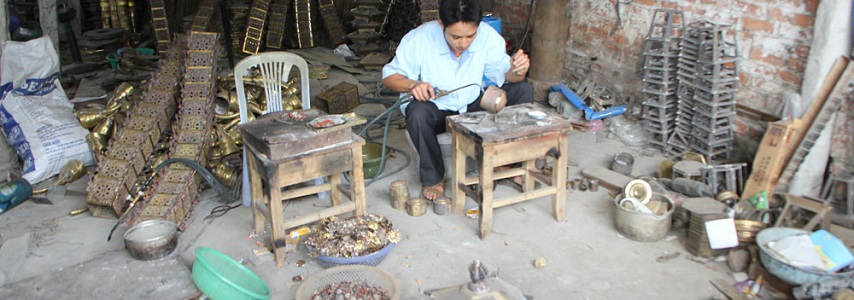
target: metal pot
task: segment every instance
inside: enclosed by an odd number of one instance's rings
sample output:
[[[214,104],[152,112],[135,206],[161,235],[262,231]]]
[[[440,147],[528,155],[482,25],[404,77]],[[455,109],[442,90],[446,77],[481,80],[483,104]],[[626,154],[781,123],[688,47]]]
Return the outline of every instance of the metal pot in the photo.
[[[499,88],[495,86],[491,86],[486,89],[482,97],[480,104],[483,109],[492,113],[497,113],[505,107],[507,103],[507,99],[506,92]]]
[[[151,260],[161,258],[170,254],[176,248],[178,239],[177,232],[177,225],[172,222],[164,220],[149,220],[136,224],[124,233],[125,245],[131,256],[140,260]]]

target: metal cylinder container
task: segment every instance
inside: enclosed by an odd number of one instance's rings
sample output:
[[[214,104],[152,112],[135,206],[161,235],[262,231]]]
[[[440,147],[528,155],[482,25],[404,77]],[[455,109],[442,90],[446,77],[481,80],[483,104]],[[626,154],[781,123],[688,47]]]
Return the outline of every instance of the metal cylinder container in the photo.
[[[391,197],[391,205],[394,209],[401,210],[405,209],[406,203],[409,198],[408,182],[404,180],[399,180],[391,183],[389,188]]]
[[[414,216],[420,216],[426,214],[426,200],[422,198],[417,197],[411,198],[406,202],[406,210],[409,215]]]
[[[614,156],[611,166],[611,170],[624,175],[630,176],[631,172],[633,168],[634,158],[631,154],[622,152]]]
[[[599,187],[599,180],[597,179],[590,179],[589,182],[588,187],[589,191],[593,192],[597,192]]]
[[[441,197],[436,199],[433,202],[433,210],[436,215],[447,215],[451,213],[452,209],[452,203],[449,197]]]

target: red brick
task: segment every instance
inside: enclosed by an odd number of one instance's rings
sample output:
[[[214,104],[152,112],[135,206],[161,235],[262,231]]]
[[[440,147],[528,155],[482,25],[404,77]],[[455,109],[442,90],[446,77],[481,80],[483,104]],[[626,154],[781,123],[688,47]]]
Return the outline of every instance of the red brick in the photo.
[[[758,60],[762,58],[763,53],[758,47],[754,47],[750,49],[749,56],[750,60]]]
[[[810,46],[806,45],[796,45],[794,48],[796,56],[796,57],[803,58],[807,58],[809,54],[810,50]]]
[[[803,79],[802,75],[798,75],[791,72],[787,70],[780,70],[778,74],[783,82],[791,84],[799,87],[802,83]]]
[[[740,11],[744,12],[743,16],[744,15],[749,16],[759,16],[764,15],[764,11],[762,7],[756,5],[751,3],[747,3],[742,1],[738,1],[736,5]]]
[[[747,131],[747,126],[739,119],[733,119],[733,130],[738,134],[745,134]]]
[[[787,61],[787,67],[797,73],[803,73],[805,70],[805,66],[806,64],[805,59],[803,60],[798,59],[794,58],[789,58]]]
[[[617,54],[620,50],[622,47],[619,46],[614,44],[615,43],[606,43],[603,45],[607,54],[610,54],[607,56],[612,56]]]
[[[768,19],[771,20],[778,20],[783,19],[783,14],[781,9],[776,7],[771,7],[769,8],[768,9]]]
[[[623,35],[619,33],[620,31],[617,32],[617,33],[610,37],[617,43],[617,44],[626,46],[629,45],[629,42],[627,38]]]
[[[817,10],[820,0],[803,0],[805,4],[805,11],[806,13],[815,14]]]
[[[608,33],[608,30],[603,28],[599,26],[593,26],[595,27],[591,27],[589,31],[591,35],[592,35],[598,38],[603,38],[607,37]]]
[[[769,22],[769,21],[751,18],[743,18],[744,25],[743,27],[745,31],[754,30],[766,32],[773,32],[773,23]]]
[[[769,54],[765,54],[767,55],[763,55],[760,59],[760,61],[770,64],[774,66],[781,67],[785,66],[786,62],[786,60],[778,56],[773,55]]]
[[[632,2],[633,5],[640,5],[649,6],[653,6],[656,4],[656,0],[637,0]]]
[[[678,9],[681,7],[680,3],[675,2],[671,1],[667,1],[669,2],[665,2],[660,5],[661,8],[674,9]]]
[[[808,28],[812,27],[813,22],[815,18],[811,15],[795,14],[794,16],[790,18],[789,22],[796,26],[798,26],[804,28]]]

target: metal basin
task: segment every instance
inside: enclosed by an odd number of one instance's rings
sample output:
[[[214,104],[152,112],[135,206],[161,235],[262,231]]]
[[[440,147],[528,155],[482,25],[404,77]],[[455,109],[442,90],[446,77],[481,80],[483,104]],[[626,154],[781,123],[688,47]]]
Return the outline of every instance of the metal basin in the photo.
[[[778,259],[771,254],[767,246],[769,242],[780,240],[786,237],[801,234],[810,234],[803,229],[779,227],[774,227],[761,230],[756,237],[756,242],[760,249],[760,259],[763,265],[768,271],[791,285],[798,286],[808,283],[812,283],[834,278],[849,278],[854,275],[854,271],[834,273],[820,272],[798,268]]]
[[[139,223],[130,228],[124,235],[125,245],[131,256],[140,260],[151,260],[161,258],[167,256],[176,248],[178,239],[177,232],[177,225],[172,222],[164,220],[147,220]]]

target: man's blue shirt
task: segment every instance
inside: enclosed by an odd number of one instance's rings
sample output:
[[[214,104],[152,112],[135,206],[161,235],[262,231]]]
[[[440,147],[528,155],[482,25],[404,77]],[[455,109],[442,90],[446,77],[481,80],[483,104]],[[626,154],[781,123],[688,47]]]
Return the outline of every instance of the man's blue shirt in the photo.
[[[383,78],[396,74],[400,74],[407,78],[429,83],[434,87],[444,90],[450,90],[472,83],[482,84],[484,77],[500,85],[505,81],[505,74],[510,68],[510,58],[505,51],[505,41],[497,31],[486,23],[482,22],[478,27],[476,36],[471,45],[457,58],[445,40],[442,28],[437,21],[431,21],[412,30],[404,36],[396,51],[395,58],[383,67]],[[461,113],[466,112],[467,105],[476,100],[481,90],[474,87],[469,87],[458,91],[444,97],[432,100],[440,110],[456,111]]]

